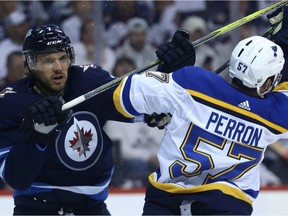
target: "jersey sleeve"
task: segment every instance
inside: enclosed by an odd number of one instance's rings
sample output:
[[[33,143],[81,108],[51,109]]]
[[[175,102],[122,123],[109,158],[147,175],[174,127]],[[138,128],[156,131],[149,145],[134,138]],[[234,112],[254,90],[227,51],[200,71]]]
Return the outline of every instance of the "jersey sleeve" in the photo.
[[[169,113],[173,114],[177,109],[179,114],[186,110],[190,110],[185,108],[186,104],[185,101],[191,101],[191,98],[187,92],[178,84],[174,82],[171,75],[158,72],[150,71],[140,75],[131,75],[124,79],[115,91],[113,98],[117,110],[125,116],[131,118],[140,115],[144,113],[150,114],[154,112],[159,113]]]
[[[3,93],[2,91],[2,97],[0,98],[2,111],[0,113],[0,177],[14,189],[24,189],[31,185],[40,171],[45,160],[45,152],[43,149],[39,149],[35,143],[24,143],[21,138],[19,131],[19,128],[23,118],[23,111],[26,105],[30,103],[30,98],[26,95],[18,94],[18,92],[11,89]],[[25,100],[21,99],[25,97]]]
[[[68,84],[68,88],[65,92],[65,101],[67,102],[87,93],[98,88],[103,88],[103,84],[104,85],[113,81],[116,77],[111,76],[108,72],[97,66],[93,66],[75,66],[71,67],[70,71]],[[75,108],[75,110],[84,110],[89,111],[95,114],[99,121],[100,125],[104,125],[107,120],[111,120],[129,122],[132,120],[127,118],[126,118],[116,110],[114,105],[113,98],[113,93],[117,85],[109,88],[94,96],[82,103],[78,104]]]

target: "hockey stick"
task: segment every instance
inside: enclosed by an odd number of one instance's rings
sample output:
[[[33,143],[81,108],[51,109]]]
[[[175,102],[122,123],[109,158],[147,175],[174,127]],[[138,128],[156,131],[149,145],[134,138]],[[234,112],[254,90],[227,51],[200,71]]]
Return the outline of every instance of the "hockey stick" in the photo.
[[[227,61],[214,71],[216,72],[214,73],[218,74],[222,73],[227,67],[229,67],[230,60]],[[275,27],[271,27],[265,31],[262,35],[263,37],[267,37],[268,36],[274,31]]]
[[[194,47],[196,47],[217,37],[238,27],[243,25],[248,22],[249,22],[270,11],[287,3],[288,1],[288,0],[284,0],[284,1],[277,2],[267,7],[257,11],[225,26],[219,29],[214,31],[203,37],[193,42],[192,43]],[[158,58],[157,60],[153,61],[147,65],[139,68],[131,72],[120,77],[105,84],[80,96],[64,104],[63,103],[62,110],[64,111],[69,109],[91,98],[119,84],[123,79],[131,74],[140,74],[149,69],[157,65],[161,62]]]

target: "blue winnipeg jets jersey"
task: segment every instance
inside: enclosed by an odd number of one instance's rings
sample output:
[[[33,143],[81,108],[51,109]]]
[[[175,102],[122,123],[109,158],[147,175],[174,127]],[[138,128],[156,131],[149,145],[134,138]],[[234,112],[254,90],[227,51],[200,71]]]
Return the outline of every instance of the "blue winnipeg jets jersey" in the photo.
[[[149,180],[154,187],[172,193],[194,193],[205,191],[221,190],[224,194],[228,194],[245,201],[251,204],[259,192],[259,164],[263,158],[263,154],[267,146],[281,138],[288,138],[288,124],[287,117],[288,103],[287,92],[276,92],[270,93],[263,99],[251,97],[238,91],[230,85],[221,77],[213,73],[197,67],[185,67],[171,74],[166,74],[150,71],[140,75],[131,75],[122,81],[114,94],[114,100],[117,105],[117,109],[126,117],[138,116],[142,113],[163,112],[172,114],[171,122],[167,126],[166,131],[158,152],[158,157],[160,164],[160,170],[150,175]]]
[[[42,97],[32,90],[33,82],[29,77],[16,83],[15,85],[5,89],[0,95],[1,112],[0,123],[0,175],[9,185],[15,189],[14,195],[25,194],[48,191],[52,189],[60,189],[90,196],[99,200],[103,200],[107,197],[108,185],[110,181],[113,170],[112,148],[112,142],[103,131],[102,128],[107,120],[111,119],[125,121],[127,120],[117,112],[113,103],[113,89],[108,90],[103,93],[88,100],[74,107],[72,115],[68,122],[59,134],[55,143],[50,143],[45,150],[39,149],[35,143],[26,143],[22,142],[18,130],[22,120],[25,107],[31,104]],[[69,70],[69,76],[66,88],[63,95],[63,99],[67,102],[91,90],[114,79],[107,72],[96,66],[87,67],[73,66]]]

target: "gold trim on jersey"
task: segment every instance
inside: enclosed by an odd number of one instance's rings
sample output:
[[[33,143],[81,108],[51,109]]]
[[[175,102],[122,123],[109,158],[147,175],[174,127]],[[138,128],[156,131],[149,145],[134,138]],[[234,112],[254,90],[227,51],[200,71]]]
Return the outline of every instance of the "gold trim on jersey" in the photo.
[[[122,86],[124,86],[124,84],[126,80],[127,79],[123,80],[122,81],[119,85],[115,90],[113,94],[113,98],[114,104],[116,108],[116,110],[124,116],[128,118],[133,118],[135,117],[131,115],[125,110],[124,110],[122,105],[121,104],[121,95],[123,88],[122,90]]]
[[[172,183],[166,183],[156,182],[154,179],[154,173],[152,173],[149,177],[149,182],[156,188],[164,191],[169,193],[178,194],[182,194],[195,193],[209,191],[215,190],[219,190],[223,193],[244,201],[252,205],[253,201],[253,200],[249,199],[245,193],[239,189],[225,184],[219,183],[212,183],[204,185],[195,186],[190,188],[185,188]]]
[[[275,87],[276,88],[272,91],[279,91],[284,90],[288,90],[288,82],[283,82],[281,83]]]
[[[246,110],[242,109],[220,100],[214,98],[199,92],[193,90],[187,89],[185,90],[192,96],[194,96],[202,99],[214,104],[218,106],[220,106],[226,109],[228,109],[234,112],[239,113],[248,117],[249,118],[254,119],[282,133],[284,133],[288,131],[287,129],[269,121],[256,114]]]

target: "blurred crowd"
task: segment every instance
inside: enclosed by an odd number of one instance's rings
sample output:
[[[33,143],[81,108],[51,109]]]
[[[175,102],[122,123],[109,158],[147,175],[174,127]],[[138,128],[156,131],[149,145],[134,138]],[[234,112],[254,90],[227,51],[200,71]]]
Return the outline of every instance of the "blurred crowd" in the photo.
[[[196,40],[213,31],[273,3],[275,1],[207,1],[203,0],[183,1],[178,0],[164,1],[149,0],[141,1],[66,1],[0,1],[0,91],[12,83],[24,77],[24,64],[21,51],[24,38],[28,28],[32,25],[51,23],[59,25],[70,38],[74,47],[76,64],[99,64],[113,76],[120,77],[137,68],[147,65],[156,59],[155,50],[157,46],[170,40],[174,32],[181,27],[189,32],[191,42]],[[156,152],[159,144],[163,136],[164,130],[148,127],[142,123],[131,124],[114,122],[106,123],[105,129],[115,144],[115,174],[111,185],[115,187],[127,188],[146,187],[148,174],[155,170],[158,166]],[[253,35],[260,35],[269,27],[265,17],[261,17],[232,31],[206,43],[196,47],[196,65],[214,71],[229,59],[233,46],[240,40]],[[262,186],[288,184],[288,177],[282,169],[288,170],[288,156],[284,141],[267,150],[268,157],[264,160],[261,172],[263,173],[261,180]],[[0,188],[9,188],[3,182]],[[225,70],[221,75],[225,76]],[[277,147],[281,145],[281,151]]]

